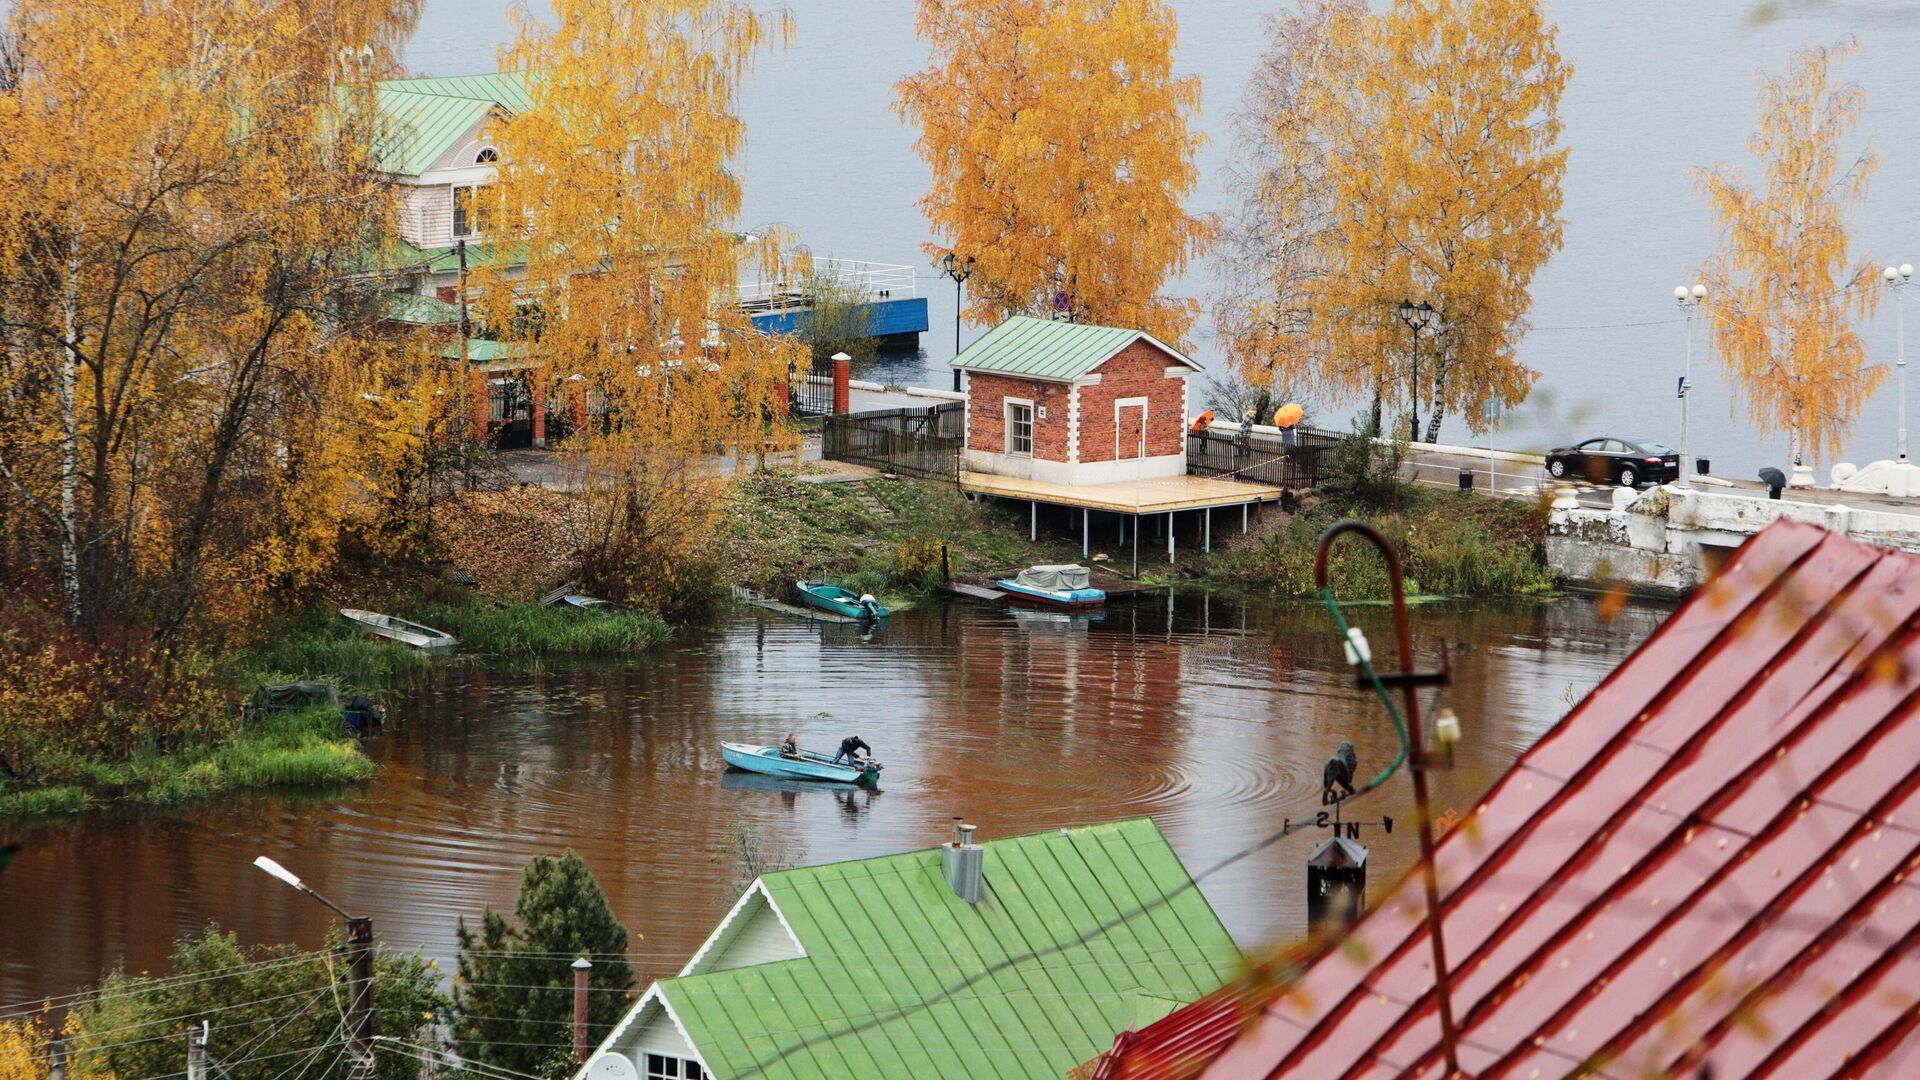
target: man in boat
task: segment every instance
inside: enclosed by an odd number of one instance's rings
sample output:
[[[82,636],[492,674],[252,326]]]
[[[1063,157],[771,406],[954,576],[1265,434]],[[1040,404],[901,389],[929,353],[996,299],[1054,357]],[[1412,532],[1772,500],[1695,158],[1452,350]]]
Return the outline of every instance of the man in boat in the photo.
[[[866,757],[871,754],[871,747],[856,735],[842,739],[837,755],[831,761],[835,764],[839,764],[844,759],[850,764],[859,765],[863,763]]]
[[[796,734],[790,733],[785,739],[780,747],[781,756],[787,758],[798,758],[800,754]]]

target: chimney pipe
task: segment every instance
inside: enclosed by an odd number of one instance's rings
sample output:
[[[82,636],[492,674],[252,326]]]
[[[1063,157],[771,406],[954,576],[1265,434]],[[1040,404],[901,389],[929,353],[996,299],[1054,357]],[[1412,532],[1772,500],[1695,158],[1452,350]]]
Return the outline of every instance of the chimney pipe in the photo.
[[[957,896],[968,904],[977,904],[983,895],[984,848],[973,843],[973,836],[977,827],[955,818],[954,840],[942,847],[942,869],[947,882]]]

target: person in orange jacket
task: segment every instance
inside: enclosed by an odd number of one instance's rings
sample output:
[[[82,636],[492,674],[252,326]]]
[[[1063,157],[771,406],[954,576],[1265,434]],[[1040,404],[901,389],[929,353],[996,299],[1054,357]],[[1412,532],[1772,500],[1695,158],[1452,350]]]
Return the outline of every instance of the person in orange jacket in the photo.
[[[1214,420],[1214,410],[1209,409],[1195,419],[1190,429],[1190,434],[1200,434],[1206,431]]]

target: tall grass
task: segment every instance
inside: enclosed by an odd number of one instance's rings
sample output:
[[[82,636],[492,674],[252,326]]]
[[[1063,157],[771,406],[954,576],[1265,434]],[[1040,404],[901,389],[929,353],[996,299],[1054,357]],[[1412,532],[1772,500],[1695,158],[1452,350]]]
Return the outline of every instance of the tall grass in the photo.
[[[455,604],[441,603],[408,609],[408,617],[446,631],[459,638],[461,650],[511,655],[558,654],[584,656],[613,656],[641,653],[667,640],[672,633],[666,623],[654,614],[629,611],[586,611],[567,606]]]
[[[146,749],[121,762],[105,762],[44,756],[35,788],[0,789],[0,817],[76,813],[101,800],[164,807],[241,790],[267,788],[327,788],[365,781],[377,768],[347,736],[340,712],[323,707],[270,716],[221,743],[191,743],[163,753]]]

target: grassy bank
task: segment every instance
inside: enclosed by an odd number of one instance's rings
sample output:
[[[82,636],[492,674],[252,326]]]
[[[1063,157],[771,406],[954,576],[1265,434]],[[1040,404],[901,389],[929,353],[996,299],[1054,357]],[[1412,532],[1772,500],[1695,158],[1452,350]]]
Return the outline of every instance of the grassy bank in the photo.
[[[327,788],[367,780],[376,768],[344,734],[340,713],[322,708],[271,716],[219,740],[192,741],[166,751],[153,749],[137,752],[125,761],[108,762],[55,751],[37,756],[32,787],[15,781],[0,787],[0,817],[73,813],[110,801],[149,806],[171,806],[215,795],[260,788]]]
[[[950,484],[908,479],[872,479],[859,484],[807,484],[783,474],[762,474],[744,478],[732,486],[719,542],[735,583],[776,592],[789,588],[795,579],[822,579],[877,596],[890,607],[906,607],[940,578],[942,544],[955,577],[1003,572],[1039,562],[1079,560],[1077,541],[1043,535],[1038,543],[1028,542],[1025,518],[987,503],[971,503]]]
[[[1401,558],[1405,591],[1410,595],[1466,596],[1531,595],[1551,592],[1556,584],[1542,557],[1545,504],[1490,498],[1462,492],[1405,489],[1388,508],[1332,494],[1289,516],[1275,515],[1261,531],[1215,555],[1205,566],[1207,581],[1288,597],[1317,597],[1313,566],[1317,539],[1326,528],[1344,517],[1371,523],[1389,538]],[[1344,600],[1383,599],[1390,594],[1385,564],[1371,545],[1350,536],[1337,543],[1329,570],[1335,595]]]
[[[630,611],[592,612],[565,606],[544,606],[536,604],[434,603],[406,609],[405,617],[445,630],[459,639],[462,651],[517,655],[619,656],[644,652],[666,641],[672,635],[669,626],[655,614]]]

